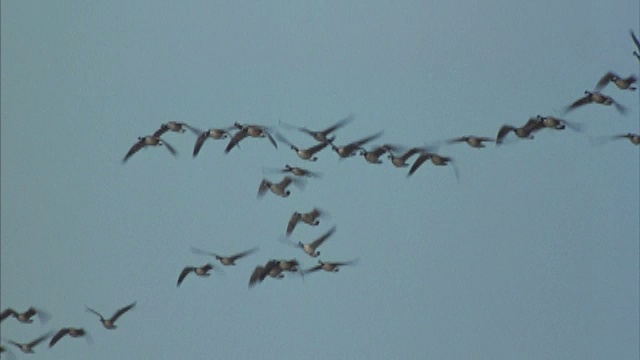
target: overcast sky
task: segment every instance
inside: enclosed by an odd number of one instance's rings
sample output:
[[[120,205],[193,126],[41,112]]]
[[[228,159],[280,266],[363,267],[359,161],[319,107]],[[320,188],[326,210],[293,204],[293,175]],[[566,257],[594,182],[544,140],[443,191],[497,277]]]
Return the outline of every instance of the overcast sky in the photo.
[[[53,349],[38,344],[33,359],[209,359],[213,358],[372,359],[408,358],[497,359],[635,359],[639,357],[640,150],[626,139],[600,141],[612,135],[640,132],[640,93],[607,86],[602,90],[628,109],[623,116],[612,106],[589,104],[563,115],[563,109],[591,89],[608,70],[625,77],[640,71],[629,29],[640,35],[639,1],[542,1],[531,3],[467,0],[455,2],[410,1],[166,2],[3,1],[1,11],[1,211],[0,300],[2,309],[38,307],[52,315],[47,323],[22,324],[11,318],[1,323],[1,338],[24,342],[65,326],[84,327],[93,337],[91,346],[81,339],[63,338]],[[266,139],[245,139],[227,155],[223,151],[228,141],[207,140],[196,158],[191,157],[196,135],[168,132],[162,137],[179,152],[175,158],[164,148],[143,149],[123,164],[121,160],[139,136],[152,134],[164,121],[182,121],[202,130],[239,123],[263,124],[303,148],[316,144],[312,137],[278,123],[322,129],[353,113],[353,122],[335,132],[338,146],[384,130],[383,135],[365,147],[389,143],[408,147],[440,144],[436,151],[453,159],[460,176],[457,183],[452,166],[438,167],[426,162],[410,177],[383,157],[383,164],[369,165],[360,156],[341,160],[327,147],[315,163],[301,160],[282,142],[276,150]],[[511,133],[502,146],[474,149],[464,144],[446,145],[443,141],[464,135],[495,136],[503,123],[519,126],[535,115],[554,115],[581,126],[583,131],[543,129],[531,140],[519,140]],[[316,272],[302,278],[293,273],[247,288],[252,270],[272,258],[297,258],[304,269],[323,261],[359,260],[337,273]],[[259,200],[255,194],[263,177],[279,182],[283,175],[262,170],[297,165],[323,174],[283,199],[269,193]],[[307,212],[316,206],[326,211],[318,226],[298,225],[290,240],[309,242],[336,225],[336,233],[321,246],[318,259],[280,241],[293,211]],[[183,268],[216,260],[190,251],[192,246],[228,256],[258,246],[258,251],[221,270],[204,279],[191,274],[176,288],[177,277]],[[137,306],[118,320],[116,330],[105,330],[86,305],[108,316],[136,300]]]

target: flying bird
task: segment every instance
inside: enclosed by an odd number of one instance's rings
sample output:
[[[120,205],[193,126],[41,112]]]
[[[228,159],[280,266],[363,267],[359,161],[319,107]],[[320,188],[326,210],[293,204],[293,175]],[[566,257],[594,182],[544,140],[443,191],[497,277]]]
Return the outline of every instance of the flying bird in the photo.
[[[175,156],[177,153],[175,149],[168,143],[162,139],[158,136],[154,135],[150,135],[148,136],[138,137],[138,141],[132,146],[123,159],[122,162],[125,163],[130,157],[141,149],[150,146],[160,146],[164,145],[171,154]]]
[[[58,341],[66,335],[68,335],[74,338],[81,337],[85,337],[86,340],[90,345],[92,341],[90,335],[82,328],[66,327],[59,330],[51,339],[49,343],[49,348],[53,347]]]
[[[341,266],[346,266],[356,264],[357,260],[346,261],[342,262],[324,262],[321,260],[319,260],[317,265],[311,268],[302,271],[302,275],[321,270],[328,272],[338,272]]]
[[[384,133],[381,131],[377,133],[366,137],[348,144],[342,146],[338,146],[331,144],[334,151],[342,158],[346,158],[355,155],[355,151],[361,149],[362,145],[363,145],[379,137]]]
[[[612,72],[608,72],[599,80],[595,88],[596,90],[600,90],[610,83],[614,83],[619,89],[624,90],[628,90],[632,91],[636,90],[636,87],[630,86],[638,80],[633,74],[626,78],[623,78],[616,74]]]
[[[0,322],[11,316],[15,318],[20,322],[25,323],[33,323],[32,317],[36,314],[41,323],[46,323],[50,317],[49,314],[41,310],[37,309],[31,306],[26,312],[20,313],[11,308],[7,308],[0,313]]]
[[[321,173],[312,171],[299,167],[291,166],[287,163],[284,168],[279,169],[275,169],[263,168],[263,172],[266,171],[278,173],[290,173],[296,176],[303,177],[311,177],[318,178],[322,176]]]
[[[385,144],[374,148],[370,151],[368,151],[364,148],[360,148],[360,155],[364,157],[364,158],[368,163],[377,164],[381,164],[382,162],[380,159],[381,156],[393,149],[392,145]]]
[[[292,127],[311,136],[316,140],[321,143],[332,142],[335,137],[329,139],[329,134],[346,125],[351,122],[354,118],[353,113],[325,129],[318,131],[313,131],[308,129],[304,127],[295,127],[284,124],[288,127]]]
[[[285,276],[281,274],[282,270],[277,260],[270,260],[263,266],[260,265],[255,268],[250,277],[249,283],[249,287],[254,287],[257,283],[261,283],[268,276],[280,279]]]
[[[312,257],[316,257],[320,255],[320,252],[316,250],[326,240],[335,233],[336,227],[334,226],[328,231],[320,237],[310,243],[305,244],[301,242],[298,242],[297,247],[299,247],[307,254]]]
[[[634,49],[633,54],[638,60],[640,63],[640,42],[636,36],[635,36],[634,32],[630,29],[630,34],[634,43],[635,43],[637,50],[636,52]]]
[[[468,144],[471,148],[485,148],[484,142],[495,142],[495,139],[487,137],[473,136],[461,136],[463,137],[454,138],[447,141],[447,143],[452,144],[464,142]]]
[[[191,247],[192,252],[196,254],[207,255],[215,257],[220,263],[226,266],[232,265],[236,265],[235,261],[251,254],[257,251],[257,247],[229,256],[222,256],[215,253],[206,251],[193,247]]]
[[[215,139],[213,140],[225,139],[231,135],[229,131],[232,128],[225,129],[211,128],[199,134],[199,135],[194,146],[193,157],[197,156],[204,143],[208,139]]]
[[[292,233],[296,226],[300,221],[312,226],[318,226],[319,222],[318,218],[324,213],[320,209],[316,208],[306,213],[294,212],[291,217],[287,225],[286,233],[288,237]]]
[[[7,342],[17,347],[24,353],[34,353],[33,348],[43,341],[47,339],[51,336],[51,332],[49,332],[39,337],[28,343],[19,343],[12,340],[7,340]]]
[[[496,145],[501,145],[505,136],[512,132],[519,138],[526,139],[533,139],[534,137],[532,133],[541,129],[542,127],[538,119],[534,118],[530,118],[522,127],[515,127],[511,125],[503,125],[499,130],[496,139]]]
[[[315,161],[318,159],[315,155],[318,152],[322,150],[329,145],[329,141],[319,143],[311,147],[304,149],[299,148],[294,145],[285,138],[285,137],[278,133],[275,134],[276,138],[290,147],[298,156],[300,158],[304,160]],[[332,138],[330,141],[334,139]]]
[[[588,91],[583,92],[586,95],[574,101],[571,105],[566,107],[564,113],[568,112],[586,104],[595,103],[607,106],[614,105],[618,111],[623,114],[626,112],[626,108],[619,104],[612,98],[599,92],[595,91],[592,92]]]
[[[303,186],[304,182],[300,179],[294,178],[289,176],[285,176],[279,183],[273,183],[266,179],[262,180],[259,187],[257,196],[260,198],[269,190],[276,195],[283,197],[287,197],[290,195],[290,191],[286,189],[292,183],[300,188]]]
[[[414,147],[404,152],[402,155],[394,155],[395,150],[388,148],[389,156],[388,156],[394,166],[399,168],[408,166],[407,160],[416,154],[423,153],[426,149],[419,147]]]
[[[116,311],[114,315],[110,319],[106,319],[99,313],[92,308],[86,307],[87,311],[91,312],[99,317],[101,322],[105,328],[111,330],[116,328],[115,322],[118,318],[131,309],[137,304],[134,302]]]
[[[208,263],[204,265],[195,267],[193,266],[186,266],[181,272],[178,278],[177,283],[178,288],[184,280],[186,276],[192,272],[199,276],[204,277],[209,277],[210,275],[209,271],[215,267],[212,264]]]
[[[407,176],[411,176],[426,160],[431,160],[432,164],[436,166],[445,166],[451,164],[457,181],[459,182],[459,178],[458,171],[453,159],[450,157],[440,155],[434,152],[424,151],[415,161],[411,167],[409,171]]]
[[[199,135],[201,131],[188,125],[188,124],[182,122],[170,121],[169,122],[162,124],[160,128],[154,132],[153,136],[159,137],[169,131],[181,133],[184,133],[187,129],[194,133],[194,134]]]
[[[277,144],[270,133],[267,127],[258,125],[243,125],[237,122],[233,124],[238,130],[234,135],[225,149],[225,153],[227,153],[242,140],[247,137],[262,138],[266,137],[271,142],[273,146],[277,149]]]

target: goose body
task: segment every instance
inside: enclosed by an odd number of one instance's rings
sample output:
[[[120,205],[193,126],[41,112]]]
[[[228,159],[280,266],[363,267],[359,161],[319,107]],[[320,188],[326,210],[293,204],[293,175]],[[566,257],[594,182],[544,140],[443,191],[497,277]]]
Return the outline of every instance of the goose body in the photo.
[[[59,330],[51,339],[49,343],[50,348],[54,346],[58,341],[66,335],[68,335],[73,338],[81,337],[86,336],[87,342],[91,342],[89,335],[83,328],[66,327]]]
[[[186,277],[189,274],[193,272],[195,274],[202,277],[206,277],[210,276],[209,270],[213,269],[213,265],[209,263],[205,264],[206,265],[196,267],[192,266],[188,266],[184,267],[180,274],[177,283],[178,288]]]
[[[624,90],[628,90],[633,91],[637,88],[632,86],[637,80],[636,76],[631,75],[626,78],[621,77],[613,72],[607,72],[599,81],[596,86],[596,90],[600,90],[610,83],[614,83],[619,89]]]
[[[484,142],[494,142],[495,140],[491,138],[487,137],[471,136],[463,136],[461,137],[460,137],[448,140],[447,143],[451,144],[463,142],[467,143],[470,147],[477,148],[483,148],[485,147]]]
[[[290,195],[290,191],[286,188],[292,183],[293,183],[300,187],[303,183],[299,179],[295,179],[289,176],[285,176],[279,183],[273,183],[266,179],[263,179],[260,184],[258,191],[258,197],[262,197],[269,190],[274,194],[283,197],[287,197]]]
[[[110,319],[106,319],[99,313],[92,308],[86,307],[87,311],[91,312],[99,317],[101,322],[105,328],[111,330],[116,328],[115,321],[121,316],[125,313],[133,308],[136,304],[136,301],[130,304],[117,310],[114,315]]]
[[[160,146],[164,145],[171,154],[175,156],[177,152],[175,150],[172,146],[158,136],[156,135],[150,135],[138,137],[138,141],[132,146],[125,156],[122,161],[123,163],[127,161],[130,157],[141,149],[150,146]]]
[[[320,237],[310,243],[306,243],[298,242],[298,246],[307,254],[312,257],[316,257],[320,255],[320,252],[316,250],[326,240],[335,233],[336,227],[334,226],[328,231]]]

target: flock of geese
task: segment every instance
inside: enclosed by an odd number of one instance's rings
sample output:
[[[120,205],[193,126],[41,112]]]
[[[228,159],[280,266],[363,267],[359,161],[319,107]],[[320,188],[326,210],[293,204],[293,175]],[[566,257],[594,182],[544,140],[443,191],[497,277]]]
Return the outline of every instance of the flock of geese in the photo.
[[[282,128],[298,131],[310,136],[316,143],[306,148],[293,144],[279,131],[274,128],[260,125],[235,123],[231,126],[223,128],[212,128],[202,131],[185,123],[172,121],[161,125],[159,129],[150,135],[139,137],[121,161],[125,163],[143,148],[163,146],[173,155],[177,155],[177,150],[162,137],[169,132],[183,133],[189,131],[197,135],[192,154],[195,159],[207,140],[230,140],[223,151],[227,154],[244,140],[250,138],[265,138],[277,149],[278,143],[286,145],[302,160],[313,162],[318,160],[317,154],[327,148],[332,149],[341,159],[361,155],[367,163],[382,164],[381,158],[386,154],[392,165],[398,168],[410,167],[406,176],[412,176],[427,160],[436,166],[452,165],[457,179],[458,173],[452,158],[438,153],[439,144],[409,147],[386,143],[366,149],[365,145],[381,137],[382,131],[342,145],[337,145],[335,132],[353,121],[353,114],[322,130],[313,130],[280,122]],[[495,138],[482,136],[466,135],[446,140],[446,144],[464,143],[473,148],[483,148],[487,142],[495,142],[496,146],[503,144],[507,136],[512,132],[518,139],[534,139],[533,134],[544,129],[583,131],[580,124],[552,116],[536,115],[520,126],[506,124],[500,127]],[[297,273],[302,276],[321,270],[328,272],[338,272],[341,267],[355,264],[358,260],[340,261],[318,261],[317,265],[302,270],[299,260],[295,259],[270,259],[263,265],[257,265],[249,277],[249,288],[255,286],[269,277],[279,279],[284,277],[285,272]],[[634,91],[637,78],[633,75],[623,77],[613,72],[607,72],[596,84],[593,90],[584,91],[584,95],[565,107],[564,114],[589,104],[608,106],[613,105],[620,114],[626,113],[626,108],[617,101],[601,92],[608,84],[614,84],[619,90]],[[319,247],[336,232],[335,225],[316,239],[306,243],[288,240],[296,226],[301,223],[311,226],[319,226],[319,220],[326,212],[317,207],[308,212],[293,212],[286,226],[285,235],[279,240],[300,249],[311,258],[317,258],[320,254]],[[288,197],[291,193],[288,187],[292,184],[302,189],[306,178],[318,178],[320,174],[311,170],[287,164],[282,168],[269,170],[273,173],[285,174],[281,181],[275,182],[263,177],[258,187],[257,197],[261,198],[269,192],[281,197]],[[89,344],[93,339],[83,327],[65,327],[55,331],[51,331],[25,343],[3,338],[8,343],[27,353],[33,353],[36,346],[48,339],[50,349],[67,335],[71,338],[84,337]],[[40,309],[31,307],[21,313],[9,307],[0,313],[0,322],[12,317],[21,323],[32,323],[35,315],[44,325],[50,316]],[[256,252],[259,248],[254,248],[226,256],[192,247],[191,251],[195,254],[210,256],[224,266],[233,266],[239,260]],[[105,329],[112,330],[116,328],[115,322],[123,315],[135,307],[136,301],[118,309],[110,318],[106,318],[99,312],[87,306],[85,310],[97,316]],[[178,288],[190,273],[207,278],[216,267],[210,262],[200,266],[185,266],[178,275],[177,284]],[[640,145],[640,134],[631,132],[600,137],[602,141],[628,139],[633,145]],[[629,31],[637,49],[633,54],[640,63],[640,42],[634,33]],[[0,352],[15,356],[4,346],[0,346]]]

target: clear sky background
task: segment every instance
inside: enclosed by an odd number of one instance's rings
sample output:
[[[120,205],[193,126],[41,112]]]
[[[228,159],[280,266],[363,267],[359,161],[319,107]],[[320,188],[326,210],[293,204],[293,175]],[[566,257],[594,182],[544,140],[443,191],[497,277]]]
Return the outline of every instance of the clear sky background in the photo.
[[[587,105],[563,116],[561,111],[610,70],[625,76],[640,72],[628,29],[640,34],[639,1],[543,1],[532,3],[493,1],[423,1],[187,2],[2,1],[1,13],[1,306],[24,310],[33,304],[52,314],[48,323],[19,324],[13,318],[0,324],[2,338],[24,342],[63,326],[83,326],[94,337],[92,346],[80,339],[63,338],[51,351],[45,344],[36,347],[34,359],[154,359],[267,358],[638,359],[639,350],[640,151],[625,139],[594,146],[590,138],[640,131],[640,94],[608,86],[604,91],[629,109],[625,117],[611,107]],[[457,184],[452,168],[425,164],[411,177],[388,163],[372,166],[359,157],[342,160],[327,149],[316,163],[303,162],[283,144],[276,150],[264,139],[249,139],[225,156],[226,141],[208,141],[197,158],[191,158],[195,135],[168,133],[163,137],[180,152],[175,159],[163,148],[144,149],[123,165],[121,159],[139,136],[153,133],[164,121],[183,121],[201,129],[230,126],[234,121],[267,125],[303,147],[315,144],[310,136],[278,127],[279,121],[320,130],[352,113],[355,121],[336,132],[338,145],[384,130],[376,144],[422,145],[470,134],[494,137],[502,124],[521,125],[534,115],[554,115],[584,125],[584,132],[541,130],[532,141],[509,140],[504,146],[473,149],[464,144],[440,146],[439,152],[454,158],[461,177]],[[251,290],[247,287],[252,268],[272,258],[297,258],[306,269],[318,261],[278,241],[293,211],[308,211],[316,205],[331,214],[316,227],[299,225],[291,239],[310,242],[335,224],[337,232],[320,247],[322,260],[360,260],[336,273],[316,272],[302,279],[289,273],[283,280],[268,279]],[[279,180],[281,175],[263,174],[262,167],[281,167],[288,163],[323,173],[286,199],[271,195],[255,198],[262,177]],[[214,259],[191,253],[191,246],[228,255],[257,246],[259,251],[207,279],[191,275],[176,289],[177,276],[185,265],[201,265]],[[116,309],[135,300],[138,306],[118,320],[118,330],[106,331],[84,305],[110,316]]]

